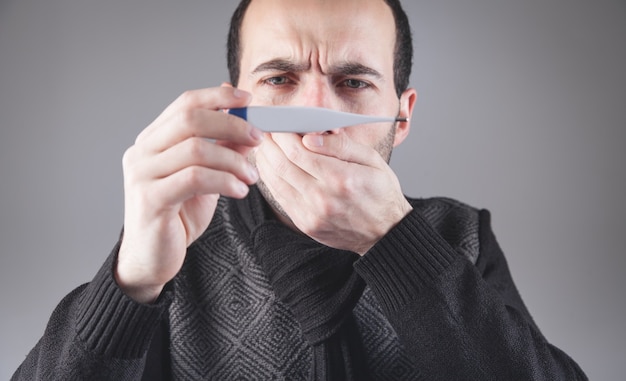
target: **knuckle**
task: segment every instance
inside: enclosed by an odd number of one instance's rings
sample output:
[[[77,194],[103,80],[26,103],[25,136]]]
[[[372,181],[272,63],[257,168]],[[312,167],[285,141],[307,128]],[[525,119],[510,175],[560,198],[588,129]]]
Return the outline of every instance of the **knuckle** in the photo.
[[[320,216],[310,216],[303,224],[301,230],[306,234],[313,237],[318,237],[323,235],[330,229],[326,220]]]
[[[130,163],[131,159],[133,146],[127,148],[123,154],[122,157],[122,162],[123,166],[127,166]]]
[[[336,176],[334,180],[335,186],[335,190],[337,193],[337,197],[344,199],[352,199],[359,196],[363,190],[363,180],[357,176],[348,174],[349,175],[340,175]]]
[[[145,141],[145,135],[146,137],[148,128],[146,128],[138,134],[135,140],[134,144],[140,144],[144,139]]]
[[[196,157],[203,156],[205,152],[205,146],[204,139],[202,138],[194,137],[189,139],[188,139],[186,143],[187,147],[184,147],[187,151],[192,157]]]
[[[193,132],[195,124],[196,118],[196,114],[194,109],[189,108],[185,108],[178,113],[178,124],[183,128],[189,132]]]
[[[347,176],[342,178],[338,181],[338,188],[341,196],[344,197],[348,197],[353,194],[355,193],[355,189],[356,185],[355,182],[351,176]]]
[[[336,214],[338,209],[338,203],[334,197],[328,197],[328,195],[321,191],[312,191],[311,194],[311,202],[314,207],[318,212],[320,216],[331,216]]]
[[[335,216],[339,215],[342,211],[342,207],[341,203],[336,201],[333,199],[328,199],[330,200],[326,200],[321,206],[320,209],[323,213],[323,215],[328,216]]]
[[[133,164],[135,161],[135,156],[136,146],[132,146],[126,149],[122,156],[122,168],[126,171],[131,168]]]
[[[191,90],[186,90],[188,91],[185,91],[179,96],[178,101],[184,104],[193,104],[196,98],[196,95],[195,91]]]
[[[286,150],[285,153],[286,157],[292,162],[298,162],[302,155],[302,153],[301,149],[297,146],[292,146]]]
[[[188,167],[185,172],[183,178],[183,182],[186,186],[190,187],[194,187],[201,183],[203,177],[202,173],[201,168],[200,168],[196,166],[191,166],[193,167]]]

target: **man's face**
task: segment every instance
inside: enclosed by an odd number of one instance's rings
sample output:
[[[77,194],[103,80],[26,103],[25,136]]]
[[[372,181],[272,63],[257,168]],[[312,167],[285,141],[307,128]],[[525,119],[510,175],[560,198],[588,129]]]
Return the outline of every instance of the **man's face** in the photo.
[[[296,2],[287,0],[253,0],[246,12],[241,31],[241,46],[240,75],[238,87],[253,94],[252,105],[284,105],[321,107],[356,113],[384,116],[410,116],[416,92],[409,90],[398,99],[394,83],[394,67],[395,24],[391,10],[382,0],[301,0]],[[404,139],[408,133],[409,123],[391,124],[387,123],[354,126],[325,132],[332,134],[345,134],[354,141],[375,148],[385,160],[389,160],[392,148]]]

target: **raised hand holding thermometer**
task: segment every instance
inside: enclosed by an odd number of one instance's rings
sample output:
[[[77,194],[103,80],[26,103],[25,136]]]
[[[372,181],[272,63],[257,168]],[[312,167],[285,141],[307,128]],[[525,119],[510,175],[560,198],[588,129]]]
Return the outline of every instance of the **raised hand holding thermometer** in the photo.
[[[324,108],[291,106],[250,106],[250,107],[230,109],[228,112],[244,119],[261,130],[267,132],[283,132],[302,133],[321,132],[343,127],[361,124],[387,122],[407,122],[409,118],[401,117],[388,117],[374,116],[344,112]]]

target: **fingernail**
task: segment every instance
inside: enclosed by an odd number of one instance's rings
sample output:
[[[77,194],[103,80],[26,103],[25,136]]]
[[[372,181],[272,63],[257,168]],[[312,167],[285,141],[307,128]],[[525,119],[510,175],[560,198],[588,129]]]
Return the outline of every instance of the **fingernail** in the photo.
[[[308,138],[309,145],[317,147],[319,147],[323,146],[324,140],[322,135],[307,135],[307,140]]]
[[[241,182],[238,185],[239,191],[241,195],[242,196],[244,196],[248,194],[249,188],[245,183]]]
[[[251,181],[255,182],[258,180],[259,176],[257,169],[251,165],[250,165],[248,169],[248,174]]]
[[[263,132],[259,129],[253,126],[251,126],[250,135],[253,139],[258,141],[263,139]]]

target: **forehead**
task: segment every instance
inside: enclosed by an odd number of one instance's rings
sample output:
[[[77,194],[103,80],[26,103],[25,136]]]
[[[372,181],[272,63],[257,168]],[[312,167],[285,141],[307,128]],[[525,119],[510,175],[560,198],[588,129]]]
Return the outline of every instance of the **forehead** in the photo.
[[[300,60],[314,56],[323,61],[386,60],[393,61],[393,51],[395,43],[395,24],[391,10],[383,0],[253,0],[245,14],[241,30],[242,64],[244,60],[263,61],[279,57]]]

